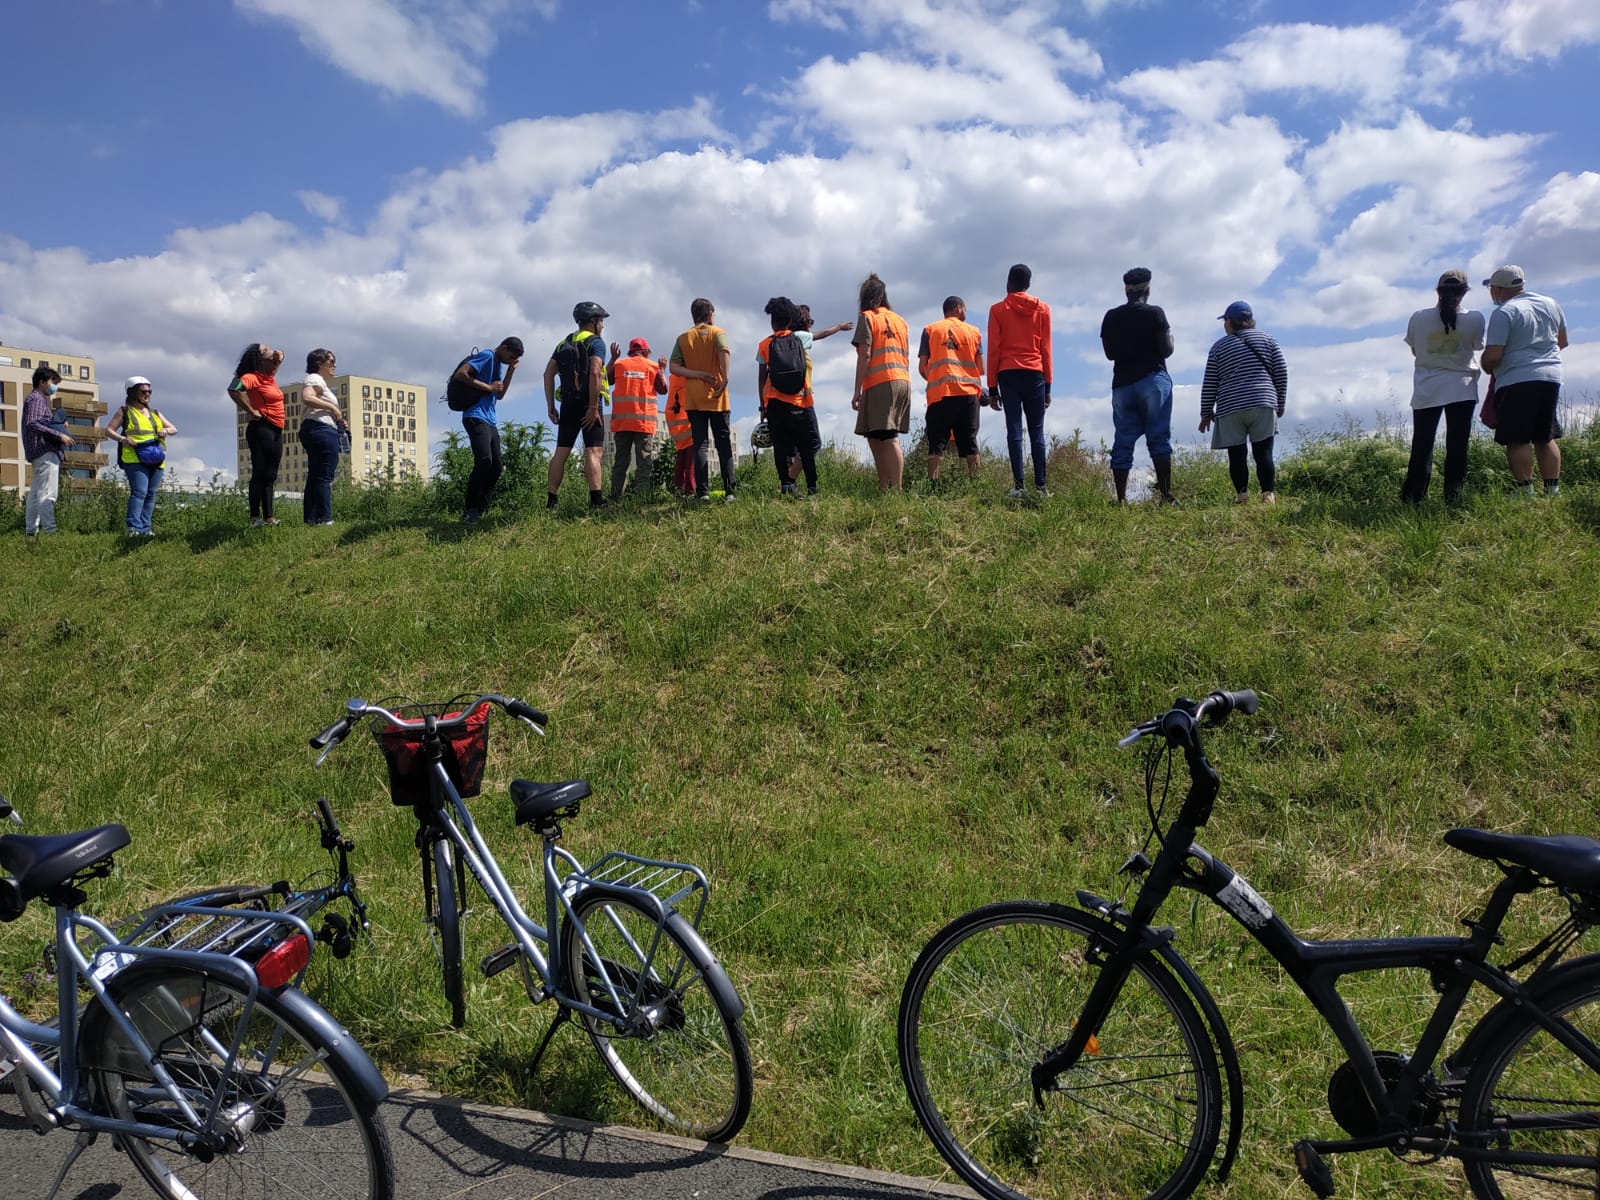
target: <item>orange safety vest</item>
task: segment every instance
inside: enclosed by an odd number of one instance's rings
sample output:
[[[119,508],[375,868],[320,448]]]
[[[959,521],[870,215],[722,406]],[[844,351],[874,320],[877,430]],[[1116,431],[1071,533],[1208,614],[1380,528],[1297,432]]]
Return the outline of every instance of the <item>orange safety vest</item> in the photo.
[[[798,395],[780,392],[774,385],[769,372],[763,387],[762,399],[766,401],[776,400],[801,408],[814,407],[814,398],[811,388],[811,362],[809,352],[806,352],[806,384]],[[771,342],[780,334],[775,332],[760,342],[757,353],[758,361],[764,365],[768,365]],[[784,336],[795,336],[791,331],[781,331]]]
[[[659,370],[655,362],[642,356],[629,356],[619,359],[614,365],[614,382],[612,386],[612,414],[611,429],[615,432],[638,432],[652,434],[656,433],[658,412],[655,385]]]
[[[679,357],[684,366],[695,371],[716,372],[722,369],[720,353],[717,347],[717,336],[725,332],[715,325],[701,324],[681,334],[678,339]],[[721,390],[713,392],[707,382],[696,379],[687,379],[684,400],[685,408],[701,411],[730,411],[726,379]]]
[[[929,359],[926,397],[929,404],[956,395],[981,395],[983,388],[978,363],[982,335],[975,326],[954,318],[946,318],[927,327],[924,331],[928,341]]]
[[[679,451],[687,450],[693,448],[693,435],[690,420],[682,405],[687,380],[674,376],[669,380],[669,394],[666,416],[668,430],[674,441],[675,449]]]
[[[908,328],[904,320],[890,309],[880,308],[864,312],[871,338],[867,371],[863,384],[863,391],[896,380],[909,381],[909,361]]]

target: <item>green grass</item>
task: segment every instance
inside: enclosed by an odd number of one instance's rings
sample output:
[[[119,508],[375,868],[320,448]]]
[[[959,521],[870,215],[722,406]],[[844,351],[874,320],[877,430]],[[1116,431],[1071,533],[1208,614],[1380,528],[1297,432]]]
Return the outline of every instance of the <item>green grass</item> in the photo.
[[[1108,505],[1095,454],[1059,447],[1048,503],[1006,504],[1007,472],[991,460],[973,485],[949,461],[945,491],[928,496],[913,458],[908,495],[881,499],[858,467],[830,458],[820,502],[780,503],[769,470],[733,506],[631,501],[591,519],[578,485],[553,519],[517,501],[466,537],[434,490],[403,485],[336,499],[337,528],[265,530],[244,530],[242,499],[225,490],[159,506],[151,544],[114,537],[115,495],[63,507],[63,536],[25,547],[14,510],[0,515],[1,786],[41,833],[121,820],[135,839],[92,903],[108,915],[204,882],[296,875],[318,864],[310,801],[326,794],[355,840],[378,945],[314,966],[312,988],[391,1072],[476,1098],[630,1123],[639,1120],[576,1031],[563,1032],[535,1076],[526,1068],[550,1010],[529,1010],[513,973],[471,982],[468,1028],[450,1031],[419,904],[410,814],[389,806],[377,748],[355,738],[320,772],[304,742],[354,695],[438,699],[467,688],[503,689],[552,713],[548,741],[495,725],[487,785],[473,810],[515,880],[530,880],[531,838],[511,825],[509,779],[588,777],[596,791],[566,839],[581,859],[617,847],[700,862],[714,883],[704,930],[747,1000],[758,1093],[744,1143],[912,1173],[941,1172],[899,1089],[894,1013],[909,964],[931,932],[968,907],[999,898],[1116,891],[1115,870],[1146,833],[1138,757],[1113,745],[1131,723],[1213,686],[1256,687],[1263,710],[1212,739],[1225,789],[1204,838],[1307,936],[1450,931],[1484,894],[1496,872],[1443,849],[1438,835],[1457,822],[1521,832],[1596,832],[1592,784],[1600,761],[1600,521],[1593,430],[1568,440],[1568,494],[1557,501],[1510,505],[1484,479],[1467,509],[1400,509],[1381,438],[1317,443],[1285,465],[1280,505],[1234,508],[1224,470],[1210,455],[1179,463],[1180,511]],[[1334,1132],[1322,1096],[1340,1057],[1307,1005],[1232,924],[1176,901],[1166,917],[1228,1013],[1247,1071],[1246,1148],[1225,1197],[1293,1194],[1292,1140]],[[1399,977],[1351,989],[1383,1048],[1407,1049],[1428,1009],[1428,981]],[[1342,1194],[1459,1195],[1456,1168],[1415,1168],[1375,1154],[1337,1167]],[[48,936],[45,913],[31,912],[0,938],[0,978],[16,980]],[[481,914],[467,924],[469,962],[504,940]]]

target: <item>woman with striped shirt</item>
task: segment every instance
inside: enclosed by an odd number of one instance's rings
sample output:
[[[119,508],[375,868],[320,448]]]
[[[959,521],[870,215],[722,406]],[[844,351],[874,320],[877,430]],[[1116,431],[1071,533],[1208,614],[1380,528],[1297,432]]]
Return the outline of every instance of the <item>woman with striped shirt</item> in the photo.
[[[1256,329],[1250,304],[1235,300],[1220,318],[1227,332],[1209,350],[1202,388],[1199,432],[1205,432],[1214,425],[1211,448],[1228,450],[1230,477],[1236,492],[1236,504],[1248,502],[1247,442],[1254,456],[1262,503],[1275,503],[1275,476],[1273,445],[1278,419],[1284,415],[1287,389],[1287,369],[1279,346],[1271,336]]]

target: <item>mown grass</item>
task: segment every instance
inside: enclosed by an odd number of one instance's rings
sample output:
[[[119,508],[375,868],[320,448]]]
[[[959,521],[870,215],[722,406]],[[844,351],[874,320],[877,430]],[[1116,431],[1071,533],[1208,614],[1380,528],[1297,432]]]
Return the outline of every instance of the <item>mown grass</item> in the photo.
[[[617,847],[699,861],[714,881],[705,929],[747,1000],[758,1091],[745,1143],[919,1174],[942,1172],[903,1100],[894,1055],[894,1015],[905,972],[928,935],[962,910],[993,899],[1116,890],[1115,869],[1146,835],[1139,765],[1114,739],[1178,695],[1252,685],[1264,706],[1212,740],[1225,788],[1205,838],[1307,936],[1451,931],[1488,889],[1495,870],[1443,849],[1438,835],[1453,823],[1527,832],[1596,832],[1592,784],[1600,757],[1600,510],[1593,487],[1598,444],[1591,431],[1568,441],[1567,496],[1552,502],[1505,503],[1485,479],[1467,509],[1401,509],[1383,440],[1331,439],[1287,462],[1280,506],[1235,508],[1222,467],[1208,456],[1179,464],[1183,510],[1109,506],[1095,454],[1058,447],[1049,502],[1007,505],[1000,465],[926,495],[913,460],[908,495],[880,499],[862,470],[830,458],[820,502],[780,503],[768,471],[733,506],[631,501],[591,518],[577,490],[556,517],[509,511],[465,537],[432,490],[401,485],[336,501],[339,528],[243,530],[242,503],[226,492],[158,508],[154,542],[131,545],[106,532],[66,534],[35,547],[0,538],[0,785],[40,832],[122,820],[135,839],[93,901],[106,914],[206,882],[295,875],[321,858],[305,814],[323,793],[355,837],[377,945],[314,967],[313,988],[389,1070],[476,1098],[624,1122],[638,1120],[575,1031],[560,1037],[535,1077],[526,1065],[550,1012],[528,1008],[512,973],[471,984],[469,1027],[450,1031],[419,909],[410,813],[389,806],[377,749],[354,740],[319,772],[304,741],[353,695],[438,699],[470,687],[511,691],[553,714],[547,742],[497,724],[478,819],[515,878],[530,879],[532,845],[502,800],[510,778],[589,778],[596,792],[567,835],[580,859]],[[1339,1053],[1279,971],[1224,919],[1174,904],[1180,947],[1214,987],[1244,1055],[1249,1108],[1244,1158],[1223,1196],[1278,1196],[1298,1189],[1287,1147],[1296,1137],[1334,1132],[1322,1097]],[[1383,1048],[1408,1049],[1432,998],[1425,979],[1399,977],[1351,988]],[[1339,1168],[1341,1194],[1458,1194],[1459,1172],[1371,1156]],[[48,928],[31,912],[0,943],[0,977],[12,980],[36,960]],[[84,529],[116,511],[114,498],[66,508],[63,526]],[[504,941],[482,915],[468,922],[469,958]]]

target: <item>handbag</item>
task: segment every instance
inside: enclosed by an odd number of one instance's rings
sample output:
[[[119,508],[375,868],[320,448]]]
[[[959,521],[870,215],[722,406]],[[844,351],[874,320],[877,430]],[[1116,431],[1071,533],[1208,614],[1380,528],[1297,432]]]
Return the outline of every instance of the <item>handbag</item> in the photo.
[[[164,445],[159,437],[159,431],[162,426],[163,420],[157,411],[150,409],[151,415],[157,435],[146,441],[135,444],[133,448],[139,463],[148,467],[160,467],[164,465],[166,454]],[[131,426],[131,413],[125,410],[123,432],[126,437]]]
[[[1488,428],[1492,430],[1496,428],[1498,422],[1496,400],[1496,379],[1491,375],[1487,391],[1479,413],[1479,420]]]

